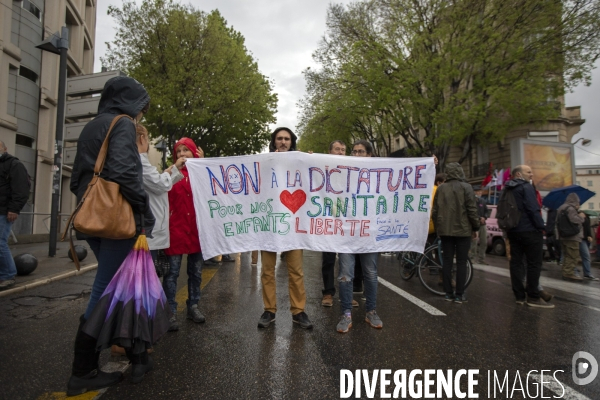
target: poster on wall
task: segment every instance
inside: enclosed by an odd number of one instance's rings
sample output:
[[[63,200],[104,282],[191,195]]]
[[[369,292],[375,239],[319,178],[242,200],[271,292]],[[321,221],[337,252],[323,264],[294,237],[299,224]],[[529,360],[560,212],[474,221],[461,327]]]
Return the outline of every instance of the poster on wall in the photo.
[[[287,152],[245,156],[193,159],[187,161],[203,257],[207,259],[217,255],[257,250],[279,252],[296,249],[348,253],[361,253],[391,251],[423,251],[427,235],[432,200],[431,196],[436,172],[432,158],[369,158]]]
[[[559,143],[536,141],[519,139],[519,141],[515,143],[517,148],[512,151],[517,150],[520,154],[516,161],[513,154],[512,165],[524,164],[528,165],[532,168],[533,174],[533,180],[536,187],[540,192],[547,192],[554,189],[574,184],[574,165],[572,144],[566,143]]]

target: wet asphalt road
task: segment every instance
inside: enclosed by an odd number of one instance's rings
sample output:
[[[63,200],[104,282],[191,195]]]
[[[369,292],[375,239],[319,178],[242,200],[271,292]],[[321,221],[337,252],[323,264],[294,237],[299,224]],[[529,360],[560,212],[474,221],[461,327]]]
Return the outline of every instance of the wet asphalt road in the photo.
[[[292,324],[287,293],[287,272],[285,268],[277,268],[278,310],[276,324],[264,331],[256,325],[262,310],[260,267],[251,267],[249,253],[238,256],[236,263],[223,263],[203,290],[200,306],[208,321],[203,325],[184,320],[184,312],[179,313],[180,331],[166,335],[155,347],[155,368],[141,384],[133,385],[127,380],[103,393],[101,399],[161,399],[232,398],[277,399],[340,398],[340,369],[407,369],[479,369],[476,391],[480,398],[489,398],[486,373],[493,371],[502,376],[508,371],[511,388],[518,372],[525,386],[527,372],[534,370],[565,370],[555,375],[562,384],[576,390],[575,398],[600,399],[600,377],[587,386],[574,385],[571,375],[571,360],[575,352],[583,350],[600,359],[600,283],[592,282],[562,286],[559,266],[545,264],[546,289],[556,295],[554,310],[537,309],[515,304],[508,277],[505,258],[488,256],[492,272],[477,270],[467,293],[470,302],[461,305],[450,303],[427,291],[416,277],[407,282],[400,279],[397,262],[393,257],[379,256],[379,276],[447,315],[434,316],[380,283],[377,310],[385,325],[381,331],[364,324],[364,301],[356,294],[360,307],[353,312],[354,326],[347,335],[334,331],[341,311],[337,294],[333,308],[320,306],[322,284],[320,272],[321,254],[306,251],[304,256],[308,314],[315,328],[307,332]],[[79,316],[85,308],[94,272],[0,299],[0,399],[60,398],[69,376],[73,342]],[[539,398],[530,382],[530,397],[519,392],[496,394],[496,398]],[[546,387],[543,396],[567,396]],[[178,286],[184,287],[186,276],[182,273]],[[101,363],[111,361],[106,351]]]

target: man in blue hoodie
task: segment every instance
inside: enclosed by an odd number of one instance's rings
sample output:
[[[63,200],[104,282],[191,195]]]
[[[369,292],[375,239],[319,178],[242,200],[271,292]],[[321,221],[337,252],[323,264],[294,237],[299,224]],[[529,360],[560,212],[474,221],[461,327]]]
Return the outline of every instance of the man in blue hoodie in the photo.
[[[539,281],[543,259],[543,232],[545,227],[535,190],[531,183],[533,176],[532,169],[526,165],[518,165],[512,171],[512,178],[506,185],[505,189],[513,193],[520,215],[518,225],[507,232],[508,238],[511,244],[510,249],[511,258],[510,263],[510,269],[512,288],[515,295],[517,304],[526,304],[531,307],[546,308],[553,308],[555,305],[548,304],[540,298],[539,288]],[[524,285],[525,271],[526,275],[527,289]],[[527,261],[526,269],[524,265],[524,256]]]

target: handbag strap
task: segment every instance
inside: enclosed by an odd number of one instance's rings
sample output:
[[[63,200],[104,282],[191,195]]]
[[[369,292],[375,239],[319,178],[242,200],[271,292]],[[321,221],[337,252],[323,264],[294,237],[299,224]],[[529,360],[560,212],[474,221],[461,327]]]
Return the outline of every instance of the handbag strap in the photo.
[[[108,149],[109,136],[114,127],[118,121],[122,118],[127,118],[133,121],[133,120],[130,116],[125,114],[122,114],[117,116],[113,119],[109,128],[107,132],[106,137],[103,143],[97,158],[94,169],[94,175],[99,175],[103,169],[106,160]]]

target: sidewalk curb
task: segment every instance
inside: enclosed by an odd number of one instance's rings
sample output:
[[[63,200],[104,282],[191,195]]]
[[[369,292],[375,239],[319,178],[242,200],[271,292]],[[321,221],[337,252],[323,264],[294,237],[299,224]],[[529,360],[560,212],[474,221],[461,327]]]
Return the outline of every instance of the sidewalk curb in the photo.
[[[98,264],[96,263],[82,268],[79,271],[75,270],[70,272],[64,273],[59,274],[48,278],[43,278],[25,285],[3,291],[0,292],[0,298],[12,294],[17,293],[40,286],[64,279],[72,276],[76,276],[88,272],[97,268]]]

